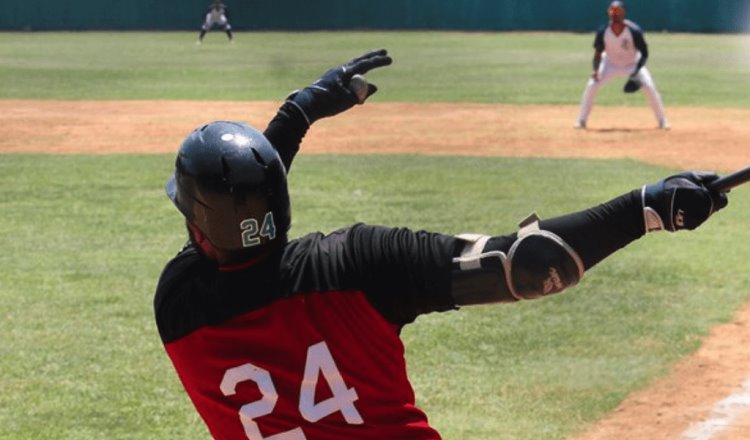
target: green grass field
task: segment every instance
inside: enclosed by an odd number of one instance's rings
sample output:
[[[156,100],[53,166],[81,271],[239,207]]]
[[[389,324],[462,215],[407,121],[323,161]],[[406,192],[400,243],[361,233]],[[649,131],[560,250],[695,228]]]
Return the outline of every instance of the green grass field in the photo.
[[[0,439],[208,439],[160,344],[151,310],[153,290],[163,265],[185,240],[181,218],[162,192],[173,163],[172,155],[4,155],[0,156],[0,331]],[[422,316],[402,333],[418,401],[447,440],[472,439],[530,440],[563,439],[606,414],[633,390],[642,387],[696,347],[712,325],[730,320],[735,310],[750,299],[746,263],[750,257],[750,190],[733,191],[731,205],[698,231],[647,236],[594,268],[573,291],[542,300]],[[239,34],[235,45],[226,45],[221,34],[210,34],[204,46],[194,46],[194,33],[1,33],[0,44],[0,99],[281,99],[290,89],[305,85],[324,69],[376,46],[388,47],[396,58],[394,66],[375,73],[379,100],[522,103],[576,103],[588,71],[592,35],[564,34],[371,33]],[[357,221],[445,231],[503,233],[514,231],[516,222],[535,209],[543,218],[585,208],[665,176],[674,170],[630,161],[606,161],[404,156],[301,156],[290,175],[294,218],[293,237],[315,230],[329,231]],[[741,57],[744,36],[652,35],[653,73],[668,104],[748,107],[747,67]],[[601,94],[603,104],[646,105],[615,92]],[[707,89],[707,79],[719,83]]]
[[[278,100],[294,88],[306,85],[326,69],[370,49],[384,47],[389,49],[395,60],[388,72],[374,72],[372,78],[382,89],[380,100],[428,102],[476,102],[530,104],[577,104],[591,69],[593,34],[461,33],[414,32],[408,33],[361,32],[357,33],[324,32],[304,33],[238,33],[235,44],[229,46],[223,33],[210,33],[202,46],[195,46],[196,33],[0,33],[0,98],[83,99],[177,99]],[[703,35],[647,33],[651,56],[648,65],[668,105],[750,106],[750,93],[738,93],[738,86],[750,87],[750,37],[741,35]],[[598,100],[601,104],[642,105],[642,96],[626,96],[613,86],[603,90]]]

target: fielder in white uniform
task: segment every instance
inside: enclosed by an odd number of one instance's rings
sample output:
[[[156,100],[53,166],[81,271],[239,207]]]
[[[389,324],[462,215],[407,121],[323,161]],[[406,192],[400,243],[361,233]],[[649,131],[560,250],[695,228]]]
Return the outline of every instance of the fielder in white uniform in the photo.
[[[205,17],[197,44],[201,44],[207,32],[215,25],[222,27],[226,33],[230,42],[233,42],[233,36],[231,30],[231,26],[228,20],[229,11],[226,5],[219,0],[214,0],[212,4],[209,7]]]
[[[596,96],[601,87],[616,77],[629,77],[641,82],[641,89],[644,93],[657,119],[659,128],[668,130],[669,126],[665,113],[661,97],[645,64],[648,58],[648,50],[642,30],[634,22],[625,19],[625,9],[622,1],[613,1],[608,8],[609,23],[597,32],[594,44],[595,52],[593,62],[593,71],[583,94],[579,116],[575,128],[585,128]]]

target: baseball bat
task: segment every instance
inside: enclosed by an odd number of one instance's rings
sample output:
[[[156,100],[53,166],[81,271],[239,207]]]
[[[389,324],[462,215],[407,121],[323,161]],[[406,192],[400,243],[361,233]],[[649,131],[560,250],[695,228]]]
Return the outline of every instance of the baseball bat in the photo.
[[[727,175],[723,176],[707,185],[711,189],[721,192],[726,192],[737,186],[750,181],[750,166],[739,170]]]

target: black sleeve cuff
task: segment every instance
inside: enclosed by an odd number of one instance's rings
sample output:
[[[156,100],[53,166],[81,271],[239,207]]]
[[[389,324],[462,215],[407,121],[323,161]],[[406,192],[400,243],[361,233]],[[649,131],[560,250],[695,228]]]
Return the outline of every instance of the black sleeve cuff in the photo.
[[[279,109],[276,115],[270,122],[264,133],[267,138],[277,150],[288,172],[291,166],[293,160],[299,149],[302,140],[308,130],[309,126],[305,117],[301,110],[288,102],[285,102]]]
[[[586,210],[546,220],[540,222],[540,228],[553,232],[559,236],[577,252],[584,264],[585,270],[589,269],[613,253],[644,235],[644,224],[640,190],[634,190],[607,202]]]

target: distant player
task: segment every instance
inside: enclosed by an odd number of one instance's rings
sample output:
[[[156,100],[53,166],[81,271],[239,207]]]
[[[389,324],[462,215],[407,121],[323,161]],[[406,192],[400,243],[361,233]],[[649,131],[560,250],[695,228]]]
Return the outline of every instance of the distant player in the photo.
[[[608,8],[609,23],[597,31],[594,46],[593,71],[583,94],[579,116],[575,128],[585,128],[596,95],[601,87],[616,77],[628,77],[633,80],[632,84],[638,84],[645,94],[658,122],[658,127],[665,130],[669,128],[662,101],[651,76],[645,65],[649,55],[643,32],[637,24],[625,18],[625,9],[622,1],[613,1]]]
[[[231,25],[228,20],[229,12],[225,4],[219,0],[214,0],[212,4],[209,7],[205,17],[204,23],[203,23],[197,44],[201,44],[207,32],[215,25],[222,27],[226,33],[230,42],[233,42],[233,36],[231,30]]]

